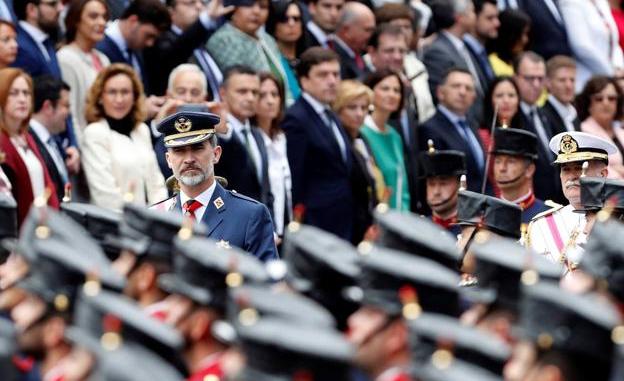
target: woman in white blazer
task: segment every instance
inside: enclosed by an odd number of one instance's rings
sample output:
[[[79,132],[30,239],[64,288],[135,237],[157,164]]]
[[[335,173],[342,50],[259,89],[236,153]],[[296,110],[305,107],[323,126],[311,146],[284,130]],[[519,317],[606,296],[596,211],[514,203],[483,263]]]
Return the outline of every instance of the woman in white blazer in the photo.
[[[119,211],[129,199],[138,204],[152,204],[166,198],[167,194],[164,178],[159,169],[155,153],[152,146],[149,128],[142,121],[145,117],[143,87],[134,70],[126,64],[112,64],[101,72],[96,78],[87,97],[86,118],[89,123],[83,132],[82,154],[83,164],[93,204]]]
[[[559,8],[566,27],[569,43],[577,63],[576,88],[578,94],[592,75],[605,75],[612,76],[615,69],[624,68],[624,57],[619,44],[619,36],[618,29],[612,16],[608,0],[559,0]]]
[[[103,53],[95,49],[96,44],[104,38],[104,32],[109,15],[108,6],[105,0],[72,0],[69,5],[68,12],[65,19],[67,44],[58,51],[57,55],[63,80],[70,86],[70,105],[74,130],[80,143],[82,139],[82,132],[87,124],[85,113],[85,102],[89,89],[99,72],[111,64],[109,60]]]

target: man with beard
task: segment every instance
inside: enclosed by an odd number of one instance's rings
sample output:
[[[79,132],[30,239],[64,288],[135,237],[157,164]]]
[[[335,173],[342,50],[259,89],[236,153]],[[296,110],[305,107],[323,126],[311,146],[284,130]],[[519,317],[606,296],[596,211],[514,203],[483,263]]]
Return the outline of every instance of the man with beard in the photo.
[[[432,212],[431,220],[456,236],[460,233],[460,228],[457,224],[457,215],[458,193],[460,186],[460,176],[466,174],[465,156],[462,152],[449,150],[443,151],[436,151],[431,140],[429,150],[420,154],[421,163],[423,168],[423,174],[426,179],[426,197],[427,203]]]
[[[273,235],[273,225],[268,209],[260,203],[248,197],[225,189],[215,181],[214,166],[220,160],[222,149],[217,143],[214,127],[220,123],[220,118],[214,114],[188,111],[176,113],[164,119],[158,126],[159,131],[165,135],[164,143],[167,148],[166,157],[168,164],[179,184],[180,190],[178,194],[155,205],[153,209],[183,212],[188,217],[206,224],[208,237],[222,241],[224,245],[230,245],[239,247],[264,261],[278,257]]]
[[[522,223],[527,224],[536,215],[548,209],[544,202],[536,198],[533,191],[533,178],[536,169],[535,162],[538,156],[537,149],[538,141],[536,135],[528,131],[510,128],[497,128],[494,133],[494,146],[492,151],[494,180],[501,191],[500,197],[504,200],[517,204],[522,210]]]
[[[569,206],[558,205],[542,213],[535,216],[529,225],[526,245],[539,253],[543,254],[552,261],[563,264],[566,271],[572,270],[573,265],[579,262],[582,252],[577,244],[585,240],[583,232],[586,221],[584,214],[573,212],[581,208],[580,189],[580,184],[579,180],[583,172],[586,176],[599,177],[608,177],[608,155],[616,152],[617,148],[614,144],[601,138],[583,132],[563,132],[553,137],[550,141],[550,148],[557,156],[554,163],[559,165],[561,183],[565,197],[569,202]],[[588,163],[586,170],[581,170],[584,162]]]

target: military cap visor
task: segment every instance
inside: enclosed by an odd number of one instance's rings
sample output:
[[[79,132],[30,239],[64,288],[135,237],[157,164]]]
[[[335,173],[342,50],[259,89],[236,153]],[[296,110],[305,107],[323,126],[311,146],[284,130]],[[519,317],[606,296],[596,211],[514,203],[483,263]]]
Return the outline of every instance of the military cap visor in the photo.
[[[591,134],[580,132],[563,132],[553,137],[549,143],[549,147],[553,153],[557,155],[554,164],[560,164],[592,160],[601,160],[608,163],[608,156],[617,152],[618,150],[614,144],[606,140]]]
[[[220,117],[214,114],[206,112],[182,111],[169,116],[161,121],[157,128],[164,136],[164,144],[166,148],[171,148],[197,144],[207,140],[215,134],[215,127],[220,121]]]

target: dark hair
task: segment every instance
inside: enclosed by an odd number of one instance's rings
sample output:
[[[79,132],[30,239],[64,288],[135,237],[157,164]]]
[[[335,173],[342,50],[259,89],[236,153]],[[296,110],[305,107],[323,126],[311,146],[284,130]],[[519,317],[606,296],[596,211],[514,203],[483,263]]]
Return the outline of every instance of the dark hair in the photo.
[[[106,10],[106,18],[108,19],[110,16],[109,12],[109,8],[106,0],[72,0],[70,2],[65,20],[66,32],[66,41],[69,43],[74,41],[79,23],[84,9],[87,4],[91,1],[95,1],[98,2],[104,6]]]
[[[405,38],[405,35],[402,30],[400,26],[387,23],[383,23],[385,24],[378,25],[374,32],[369,41],[369,46],[378,49],[380,37],[383,35],[388,35],[397,37],[398,36]]]
[[[453,66],[444,72],[440,85],[442,85],[446,83],[450,75],[454,73],[461,73],[470,75],[473,79],[473,81],[475,81],[474,77],[473,77],[471,72],[467,69],[461,67]]]
[[[120,19],[126,19],[131,16],[136,15],[141,23],[154,25],[159,31],[163,32],[169,29],[171,25],[171,20],[169,12],[166,6],[159,0],[132,0],[130,3],[121,15]]]
[[[386,3],[375,11],[375,19],[378,24],[384,24],[399,19],[409,19],[413,24],[414,18],[414,13],[410,7],[404,4],[398,3]]]
[[[499,84],[506,82],[512,85],[518,97],[518,102],[520,102],[520,92],[515,82],[511,76],[501,76],[495,78],[489,86],[486,92],[484,99],[483,114],[480,126],[481,128],[490,129],[493,117],[494,117],[494,108],[492,99],[494,91]],[[512,128],[523,129],[524,127],[520,111],[518,110],[510,121],[506,121],[508,126]],[[498,126],[498,119],[496,123]]]
[[[531,26],[531,19],[526,13],[520,10],[507,9],[499,14],[500,25],[497,37],[487,42],[488,51],[496,53],[500,59],[511,64],[514,58],[513,48],[522,37],[525,29]],[[544,38],[548,38],[546,35]]]
[[[435,0],[431,5],[432,16],[432,20],[431,20],[434,24],[437,31],[447,29],[454,25],[456,21],[455,15],[456,15],[453,2],[450,0]]]
[[[50,100],[55,107],[61,96],[61,91],[64,90],[70,91],[70,87],[63,81],[51,75],[47,74],[34,78],[34,88],[33,90],[34,106],[33,112],[36,113],[40,111],[46,100]]]
[[[393,70],[385,68],[374,72],[368,75],[364,81],[364,84],[373,90],[376,85],[385,79],[389,77],[393,76],[397,78],[400,86],[401,97],[399,107],[396,111],[400,112],[404,106],[405,92],[405,88],[402,80],[399,73]]]
[[[285,90],[283,82],[273,74],[269,72],[262,72],[259,74],[260,80],[260,84],[268,80],[273,82],[276,85],[280,99],[280,109],[278,115],[275,119],[271,121],[271,127],[270,125],[269,135],[271,138],[275,137],[278,133],[282,131],[280,124],[284,117],[285,111]]]
[[[15,24],[11,22],[6,20],[0,19],[0,26],[3,25],[5,25],[11,28],[15,32],[17,32],[16,26]]]
[[[621,119],[624,113],[624,99],[622,91],[615,80],[613,78],[599,75],[600,76],[595,76],[589,79],[585,85],[581,93],[576,97],[576,108],[578,112],[579,121],[583,121],[590,116],[589,110],[592,96],[604,90],[609,84],[613,85],[617,93],[617,105],[614,120],[618,120]]]
[[[516,56],[513,60],[513,69],[515,74],[518,75],[520,70],[519,69],[522,63],[525,59],[530,61],[534,63],[545,63],[543,57],[536,53],[532,51],[525,51]]]
[[[18,1],[13,1],[13,9],[16,16],[17,20],[25,20],[26,18],[26,10],[27,6],[31,3],[35,5],[39,5],[40,4],[40,0],[16,0]]]
[[[312,47],[306,50],[300,57],[300,61],[296,68],[297,74],[299,78],[307,77],[312,67],[324,63],[333,61],[340,62],[338,55],[334,51],[316,46],[318,47]]]
[[[232,76],[237,75],[249,75],[258,76],[258,72],[252,68],[246,65],[236,64],[238,65],[233,65],[229,67],[223,72],[223,76],[222,87],[227,86],[227,83]]]
[[[472,0],[474,7],[475,12],[477,15],[482,11],[485,4],[490,4],[495,6],[498,7],[497,0]]]
[[[277,24],[286,22],[286,14],[288,9],[291,5],[295,5],[298,9],[302,18],[300,23],[302,30],[302,34],[296,44],[296,56],[299,56],[306,49],[305,32],[303,18],[304,13],[300,3],[296,0],[277,0],[270,2],[269,13],[265,26],[265,31],[276,39],[277,39],[275,32]]]

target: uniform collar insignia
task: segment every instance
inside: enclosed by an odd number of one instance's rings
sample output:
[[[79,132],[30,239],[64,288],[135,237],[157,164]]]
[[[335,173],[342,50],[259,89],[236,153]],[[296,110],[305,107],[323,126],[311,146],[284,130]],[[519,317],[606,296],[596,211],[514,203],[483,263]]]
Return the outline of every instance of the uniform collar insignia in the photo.
[[[224,202],[222,198],[220,196],[213,201],[213,203],[217,209],[217,210],[223,207],[224,206]]]

